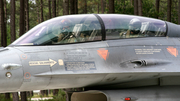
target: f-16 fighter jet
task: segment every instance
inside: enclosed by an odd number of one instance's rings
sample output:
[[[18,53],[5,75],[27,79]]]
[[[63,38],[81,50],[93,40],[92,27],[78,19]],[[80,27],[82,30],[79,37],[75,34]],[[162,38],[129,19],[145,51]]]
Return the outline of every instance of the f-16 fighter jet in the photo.
[[[180,49],[180,26],[172,23],[156,19],[136,16],[113,14],[86,14],[82,15],[76,15],[62,16],[51,19],[40,24],[33,28],[7,47],[0,49],[0,55],[1,59],[0,64],[0,93],[8,92],[29,91],[33,90],[56,89],[65,89],[67,96],[67,101],[180,101],[180,57],[179,53]]]

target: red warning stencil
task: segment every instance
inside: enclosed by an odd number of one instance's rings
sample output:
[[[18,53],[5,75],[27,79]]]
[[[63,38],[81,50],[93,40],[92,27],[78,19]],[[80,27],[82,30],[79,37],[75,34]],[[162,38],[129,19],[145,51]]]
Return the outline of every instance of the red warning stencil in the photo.
[[[108,50],[107,50],[103,48],[98,50],[97,51],[99,56],[105,60],[108,58],[109,54]]]
[[[178,50],[176,48],[172,47],[168,47],[167,50],[170,54],[176,57],[177,57],[178,54]]]

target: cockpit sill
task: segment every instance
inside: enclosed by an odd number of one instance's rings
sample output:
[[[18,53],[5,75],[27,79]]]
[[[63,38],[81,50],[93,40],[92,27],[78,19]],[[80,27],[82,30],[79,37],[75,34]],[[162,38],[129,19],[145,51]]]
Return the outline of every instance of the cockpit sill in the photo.
[[[72,43],[66,43],[58,44],[44,45],[13,45],[11,44],[7,47],[26,47],[41,46],[57,46],[62,45],[60,46],[64,45],[62,46],[67,45],[82,44],[86,43],[90,43],[103,42],[112,41],[116,41],[121,40],[119,41],[124,40],[128,41],[138,39],[139,41],[139,39],[143,40],[142,39],[144,40],[151,39],[153,40],[154,39],[165,38],[170,38],[167,36],[162,36],[160,37],[142,37],[132,38],[124,39],[126,38],[116,39],[102,40],[88,41],[84,42]],[[8,49],[1,49],[4,50],[10,50]]]

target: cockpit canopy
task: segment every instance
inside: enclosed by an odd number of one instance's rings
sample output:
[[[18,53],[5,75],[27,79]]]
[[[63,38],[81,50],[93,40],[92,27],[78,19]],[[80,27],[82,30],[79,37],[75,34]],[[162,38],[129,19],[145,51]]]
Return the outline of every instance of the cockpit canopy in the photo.
[[[127,38],[148,37],[161,37],[166,35],[166,26],[165,22],[160,20],[154,19],[135,16],[124,15],[116,14],[101,14],[97,15],[93,14],[86,14],[84,15],[73,15],[57,17],[44,22],[31,29],[31,30],[26,33],[21,37],[11,44],[12,45],[47,45],[71,43],[83,42],[94,41],[102,40],[104,35],[105,39],[105,40],[116,39]]]

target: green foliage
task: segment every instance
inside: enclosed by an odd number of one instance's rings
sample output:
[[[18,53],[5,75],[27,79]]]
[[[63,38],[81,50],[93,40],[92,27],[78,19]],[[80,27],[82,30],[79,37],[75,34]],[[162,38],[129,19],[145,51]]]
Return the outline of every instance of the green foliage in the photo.
[[[178,11],[174,9],[173,8],[171,18],[171,22],[178,24],[178,12],[177,14]]]
[[[66,95],[64,91],[60,89],[58,93],[58,95],[54,96],[53,97],[53,101],[66,101]]]
[[[134,7],[130,4],[130,0],[128,1],[124,0],[121,2],[115,1],[115,6],[114,4],[115,9],[115,13],[124,14],[129,14],[133,15],[134,11]]]
[[[154,3],[153,4],[152,0],[145,0],[142,2],[142,6],[143,10],[142,8],[143,16],[154,18],[158,17],[157,16],[157,11],[156,11]]]
[[[12,98],[8,99],[5,99],[5,95],[4,94],[0,94],[0,101],[12,101]]]
[[[38,100],[41,101],[66,101],[66,95],[64,91],[60,89],[57,95],[52,97],[54,98],[53,99],[43,100]]]
[[[178,0],[174,0],[172,1],[173,3],[172,4],[171,17],[171,22],[178,24]]]
[[[160,3],[159,10],[159,14],[156,10],[155,5],[155,0],[142,0],[142,12],[143,16],[148,17],[155,18],[159,17],[158,18],[166,21],[167,19],[167,0],[161,0]],[[115,0],[115,13],[124,14],[129,14],[133,15],[134,13],[134,7],[135,6],[131,5],[130,0],[121,0],[121,2],[117,0]],[[174,0],[172,3],[171,12],[171,22],[176,23],[177,25],[178,21],[178,0]],[[107,9],[106,9],[107,11],[109,10]]]

